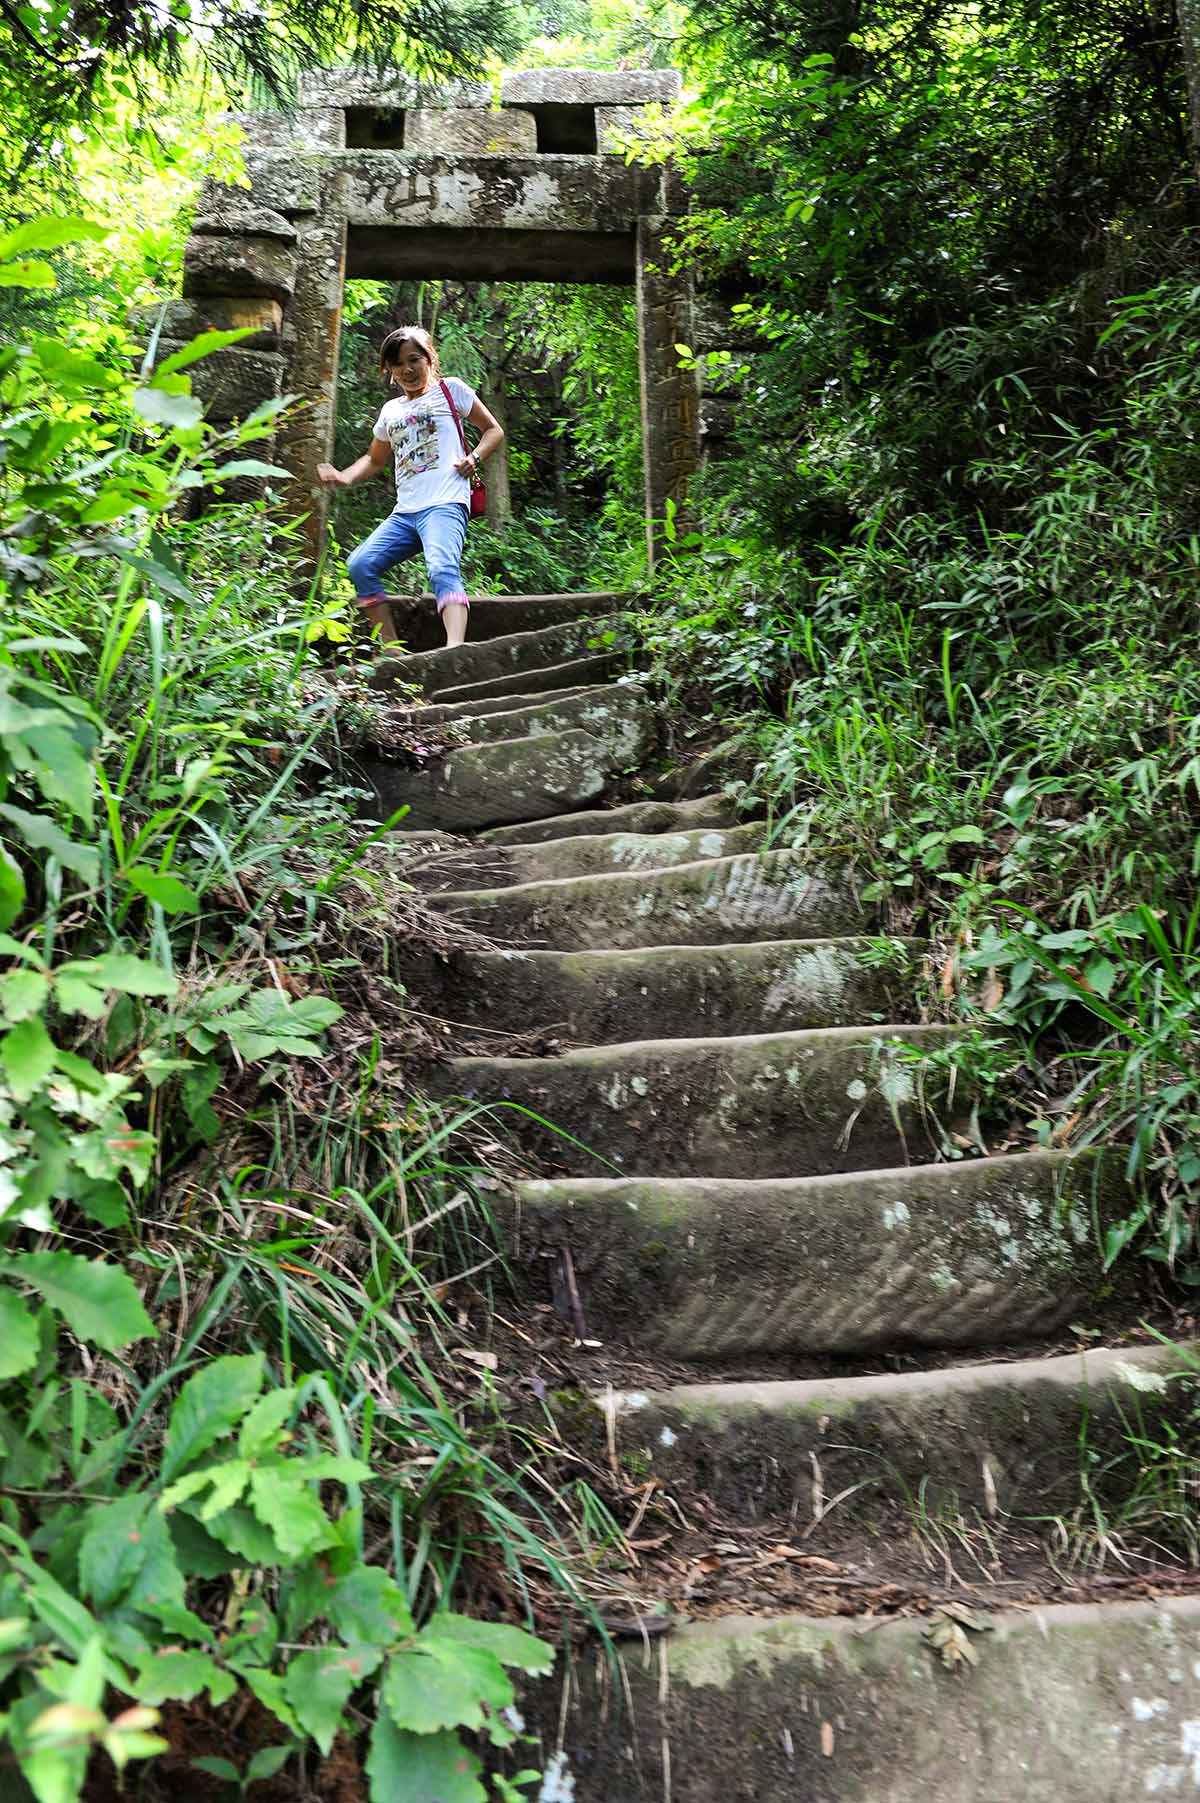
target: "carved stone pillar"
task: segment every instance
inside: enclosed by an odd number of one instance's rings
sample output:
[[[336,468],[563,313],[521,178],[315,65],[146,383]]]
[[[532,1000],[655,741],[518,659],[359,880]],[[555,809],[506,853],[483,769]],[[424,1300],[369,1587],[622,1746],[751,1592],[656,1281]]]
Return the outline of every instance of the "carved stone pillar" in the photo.
[[[665,214],[640,217],[637,224],[636,277],[648,554],[652,566],[664,548],[668,502],[674,503],[674,529],[679,537],[693,529],[689,509],[689,484],[699,464],[698,397],[694,373],[680,368],[676,344],[691,344],[691,285],[685,277],[671,274],[664,243],[671,216]]]

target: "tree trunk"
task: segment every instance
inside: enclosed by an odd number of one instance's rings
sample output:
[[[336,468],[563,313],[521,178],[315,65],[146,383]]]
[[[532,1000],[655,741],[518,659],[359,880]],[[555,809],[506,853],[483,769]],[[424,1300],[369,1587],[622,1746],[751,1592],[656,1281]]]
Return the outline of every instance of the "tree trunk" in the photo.
[[[1176,0],[1188,94],[1189,132],[1193,161],[1198,178],[1200,178],[1200,0]]]
[[[511,522],[513,513],[508,462],[507,438],[485,464],[487,499],[486,519],[493,529],[503,531]],[[487,332],[482,350],[487,370],[487,387],[483,399],[502,427],[507,429],[508,418],[505,394],[503,323],[498,317]]]

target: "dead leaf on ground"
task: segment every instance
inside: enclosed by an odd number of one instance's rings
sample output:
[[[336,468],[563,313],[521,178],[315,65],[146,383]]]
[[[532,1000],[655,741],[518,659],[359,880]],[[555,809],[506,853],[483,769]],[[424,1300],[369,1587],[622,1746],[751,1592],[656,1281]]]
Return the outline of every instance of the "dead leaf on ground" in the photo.
[[[832,1722],[824,1721],[821,1725],[820,1735],[821,1739],[821,1751],[824,1757],[829,1758],[833,1756],[835,1740]]]

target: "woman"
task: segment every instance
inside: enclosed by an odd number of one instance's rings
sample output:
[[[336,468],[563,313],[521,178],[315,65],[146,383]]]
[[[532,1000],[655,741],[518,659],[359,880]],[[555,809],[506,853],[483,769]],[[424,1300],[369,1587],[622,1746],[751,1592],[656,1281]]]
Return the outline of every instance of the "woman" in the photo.
[[[386,643],[397,638],[381,581],[388,568],[422,551],[449,646],[465,640],[469,601],[462,584],[461,559],[470,508],[470,477],[503,441],[503,429],[469,386],[458,379],[441,377],[437,351],[429,334],[420,327],[404,325],[388,333],[380,349],[380,370],[401,394],[385,403],[377,419],[370,450],[341,472],[326,462],[318,465],[317,476],[327,488],[350,487],[372,477],[393,461],[397,500],[391,515],[349,556],[348,567],[358,602]],[[467,451],[458,424],[465,419],[483,432],[475,452]]]

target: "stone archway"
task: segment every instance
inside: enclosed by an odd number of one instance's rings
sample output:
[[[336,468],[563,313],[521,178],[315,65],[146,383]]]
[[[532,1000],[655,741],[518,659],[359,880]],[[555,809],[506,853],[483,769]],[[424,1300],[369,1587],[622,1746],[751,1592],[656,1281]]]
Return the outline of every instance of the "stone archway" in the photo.
[[[434,90],[400,77],[336,69],[304,75],[293,115],[243,114],[248,190],[207,184],[184,256],[184,299],[167,319],[172,341],[204,327],[252,327],[254,335],[198,364],[196,387],[215,419],[233,419],[282,394],[296,395],[305,405],[280,431],[276,454],[297,478],[292,491],[315,555],[324,538],[329,497],[315,480],[315,465],[332,454],[342,294],[346,276],[629,282],[637,295],[646,517],[652,561],[669,501],[684,512],[700,452],[695,378],[680,369],[675,344],[691,342],[691,283],[669,273],[663,250],[665,229],[684,204],[672,170],[627,165],[611,135],[633,125],[645,104],[675,100],[680,82],[673,72],[528,71],[503,77],[498,108],[485,83],[457,83]]]

